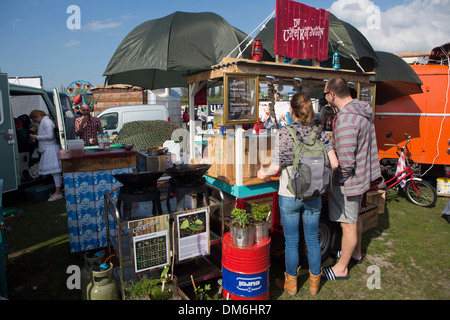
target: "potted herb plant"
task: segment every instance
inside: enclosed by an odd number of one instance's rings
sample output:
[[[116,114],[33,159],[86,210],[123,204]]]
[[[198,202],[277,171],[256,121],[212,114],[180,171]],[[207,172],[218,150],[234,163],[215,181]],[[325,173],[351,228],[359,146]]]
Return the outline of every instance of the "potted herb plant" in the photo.
[[[152,279],[144,276],[137,281],[130,280],[130,282],[126,283],[122,283],[124,289],[128,294],[126,299],[135,300],[175,300],[177,292],[176,282],[176,278],[172,280],[167,276],[168,270],[169,272],[169,267],[166,267],[162,272],[160,278]]]
[[[254,229],[253,225],[250,220],[251,220],[251,216],[247,211],[242,209],[234,208],[231,213],[231,219],[232,217],[230,228],[230,233],[233,240],[233,244],[238,247],[251,247],[254,243]]]
[[[267,240],[269,236],[268,225],[268,218],[271,212],[269,204],[261,205],[255,203],[251,203],[251,215],[254,222],[255,230],[255,242],[259,243]]]

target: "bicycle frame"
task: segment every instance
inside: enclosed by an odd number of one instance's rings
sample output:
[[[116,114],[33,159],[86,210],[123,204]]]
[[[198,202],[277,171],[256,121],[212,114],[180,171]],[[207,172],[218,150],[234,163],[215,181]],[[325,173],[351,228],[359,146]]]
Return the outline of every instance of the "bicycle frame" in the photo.
[[[387,181],[385,182],[386,186],[387,189],[391,189],[397,185],[404,180],[408,178],[410,178],[414,177],[413,172],[411,166],[408,165],[404,170],[400,172],[396,175]],[[399,177],[406,172],[408,173],[400,179],[396,179]],[[414,188],[416,191],[417,192],[414,182],[413,184]],[[393,183],[389,185],[392,181],[394,181]]]
[[[406,181],[410,180],[415,192],[418,193],[420,192],[417,189],[416,185],[414,182],[414,174],[411,166],[409,162],[408,158],[405,153],[405,161],[406,165],[407,165],[405,169],[397,174],[386,182],[385,181],[386,187],[387,189],[391,189],[398,185],[403,181],[406,180]],[[399,147],[398,145],[394,144],[398,149],[399,151],[404,152],[406,149],[406,147],[410,142],[409,138],[408,140],[404,147]],[[402,177],[403,173],[408,173]],[[400,156],[398,152],[396,153]],[[398,179],[400,177],[401,177],[402,178]]]

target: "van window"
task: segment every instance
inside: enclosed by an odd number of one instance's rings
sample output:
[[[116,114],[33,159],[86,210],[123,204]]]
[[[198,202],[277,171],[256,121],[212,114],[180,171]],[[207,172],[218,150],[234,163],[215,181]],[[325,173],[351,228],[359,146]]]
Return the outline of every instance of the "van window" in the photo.
[[[118,113],[116,112],[111,112],[113,113],[108,113],[101,116],[99,118],[101,122],[102,128],[105,130],[116,130],[118,126]]]
[[[60,94],[60,100],[62,109],[65,117],[72,118],[76,117],[75,116],[69,99],[68,96]]]
[[[26,114],[28,117],[32,110],[43,110],[46,114],[50,115],[49,109],[44,99],[41,95],[34,95],[14,95],[10,97],[10,102],[13,115],[14,118],[18,118],[20,116]]]

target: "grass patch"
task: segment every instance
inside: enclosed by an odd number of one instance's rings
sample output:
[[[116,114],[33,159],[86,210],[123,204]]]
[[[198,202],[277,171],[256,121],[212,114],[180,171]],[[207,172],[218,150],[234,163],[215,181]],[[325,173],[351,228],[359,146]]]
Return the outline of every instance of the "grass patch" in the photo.
[[[271,257],[270,277],[270,299],[275,300],[445,300],[450,299],[450,276],[448,272],[449,258],[448,242],[450,229],[450,224],[440,216],[449,198],[439,198],[435,208],[422,208],[408,202],[401,193],[391,192],[387,198],[386,213],[379,215],[379,226],[364,233],[362,246],[367,255],[363,263],[359,265],[350,265],[350,281],[322,281],[319,293],[314,297],[309,294],[309,277],[306,269],[298,280],[299,293],[295,296],[291,297],[275,286],[275,278],[283,278],[284,266],[284,255]],[[9,245],[9,261],[7,273],[10,300],[81,300],[81,290],[69,290],[66,286],[66,281],[69,276],[66,272],[68,266],[75,264],[82,266],[82,254],[71,254],[68,241],[66,208],[64,201],[34,203],[24,202],[23,198],[9,199],[10,195],[4,195],[4,207],[10,205],[23,209],[25,214],[6,221],[6,226],[12,229],[6,233],[6,241]],[[380,272],[380,289],[369,289],[367,283],[371,276],[370,270],[373,266],[378,267]],[[213,297],[217,288],[217,278],[209,281],[213,288],[208,294]],[[182,288],[191,298],[194,296],[192,287]],[[204,286],[205,282],[196,285]]]

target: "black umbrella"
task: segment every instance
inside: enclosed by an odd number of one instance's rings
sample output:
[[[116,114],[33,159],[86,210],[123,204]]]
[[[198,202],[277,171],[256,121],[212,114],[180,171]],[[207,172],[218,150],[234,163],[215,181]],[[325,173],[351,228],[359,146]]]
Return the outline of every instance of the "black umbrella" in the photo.
[[[412,94],[421,93],[423,92],[421,88],[422,82],[413,69],[401,58],[394,54],[386,52],[376,51],[378,61],[374,71],[376,72],[374,79],[377,85],[376,92],[376,104],[381,105],[396,98]]]
[[[329,45],[327,66],[332,67],[332,56],[335,51],[339,52],[341,68],[346,69],[352,69],[361,71],[357,64],[360,64],[364,71],[372,71],[377,59],[377,55],[368,41],[357,29],[350,24],[344,21],[339,19],[334,15],[330,13],[329,32]],[[274,46],[275,42],[275,30],[276,18],[273,18],[267,23],[265,28],[258,33],[255,38],[260,39],[263,45],[264,53],[263,60],[275,60]],[[249,57],[250,53],[249,48],[245,52],[245,57]]]
[[[145,22],[133,29],[123,40],[112,57],[103,75],[107,77],[108,84],[130,84],[149,89],[154,89],[170,87],[187,87],[186,76],[189,72],[205,70],[218,63],[236,48],[246,36],[243,32],[231,26],[219,15],[210,12],[196,13],[176,12],[165,17]],[[235,50],[231,56],[235,57],[239,54],[239,50]]]

